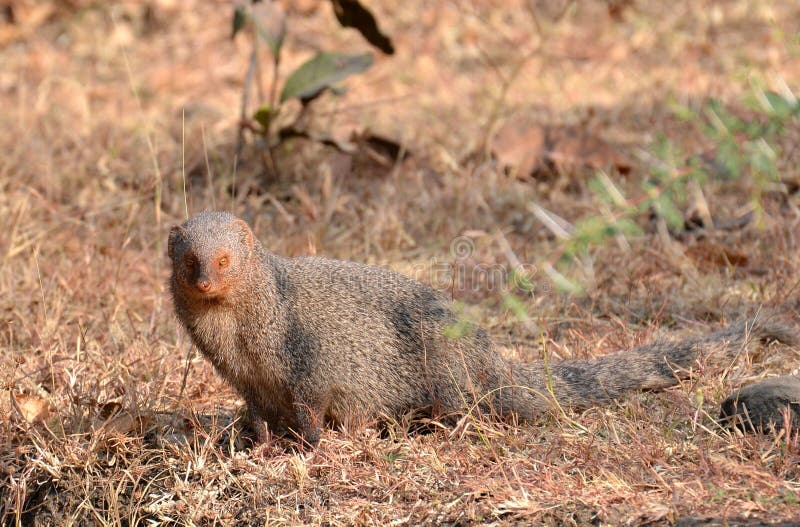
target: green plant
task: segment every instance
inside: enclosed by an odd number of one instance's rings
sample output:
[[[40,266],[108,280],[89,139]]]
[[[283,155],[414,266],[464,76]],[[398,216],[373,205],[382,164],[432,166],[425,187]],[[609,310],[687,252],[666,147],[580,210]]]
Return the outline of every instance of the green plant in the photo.
[[[366,71],[373,63],[372,53],[348,54],[326,51],[319,51],[296,69],[287,77],[279,94],[278,85],[281,56],[287,33],[286,18],[277,3],[270,1],[253,0],[247,4],[235,5],[232,21],[232,38],[249,27],[253,48],[243,94],[239,140],[237,146],[237,157],[241,154],[244,130],[249,130],[259,137],[268,161],[265,168],[274,175],[276,171],[273,152],[274,148],[287,138],[301,137],[315,140],[343,149],[333,139],[314,135],[305,128],[304,119],[312,102],[327,91],[337,92],[336,86],[347,77]],[[334,13],[342,26],[355,28],[375,47],[388,54],[394,53],[394,49],[390,39],[381,32],[372,13],[357,0],[330,0]],[[258,61],[259,42],[267,43],[272,60],[272,76],[269,95],[265,97],[261,89],[261,76]],[[283,115],[286,103],[294,99],[299,100],[302,109],[288,123],[277,129],[276,124]],[[259,93],[258,109],[248,117],[250,89],[255,77]]]
[[[578,293],[582,287],[575,281],[566,277],[575,262],[583,262],[590,266],[589,250],[593,247],[600,246],[614,237],[627,244],[626,238],[641,235],[643,231],[640,225],[646,218],[652,218],[666,226],[671,233],[678,233],[697,226],[714,228],[710,213],[704,218],[687,218],[685,211],[688,200],[712,180],[727,182],[747,177],[751,180],[749,200],[756,220],[762,213],[762,193],[772,184],[780,181],[778,163],[781,156],[780,140],[792,125],[800,121],[800,102],[788,88],[781,93],[763,90],[760,86],[754,86],[745,101],[750,110],[745,117],[735,113],[718,100],[710,99],[698,109],[673,103],[670,108],[678,118],[691,123],[700,131],[710,148],[691,154],[684,153],[673,141],[663,137],[656,141],[651,150],[651,168],[638,197],[631,199],[603,172],[598,172],[588,185],[599,201],[599,213],[583,217],[573,225],[536,205],[530,209],[560,240],[556,258],[541,266],[558,288]]]

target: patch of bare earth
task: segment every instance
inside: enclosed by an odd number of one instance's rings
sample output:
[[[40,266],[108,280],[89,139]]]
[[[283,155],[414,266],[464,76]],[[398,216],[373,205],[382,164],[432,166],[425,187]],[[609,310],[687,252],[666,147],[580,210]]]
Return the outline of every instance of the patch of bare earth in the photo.
[[[402,143],[412,155],[406,162],[383,162],[366,152],[349,155],[297,140],[278,151],[279,181],[265,181],[253,143],[234,161],[239,107],[250,47],[245,37],[230,41],[230,3],[197,1],[35,2],[13,0],[0,3],[0,360],[0,521],[9,525],[179,524],[442,525],[658,525],[728,519],[731,525],[797,519],[800,496],[800,444],[796,437],[742,436],[715,425],[718,403],[736,386],[797,367],[799,350],[776,345],[728,364],[701,363],[690,380],[664,393],[634,395],[613,407],[550,416],[517,427],[476,416],[455,428],[398,426],[326,431],[318,449],[304,454],[285,441],[252,449],[240,429],[239,399],[192,350],[174,319],[166,292],[166,231],[187,213],[213,207],[230,209],[248,219],[267,246],[278,254],[319,254],[378,264],[433,282],[438,262],[452,262],[451,240],[467,235],[474,245],[469,265],[510,267],[513,258],[540,266],[558,256],[558,241],[530,210],[533,202],[572,222],[601,206],[586,183],[601,165],[628,195],[636,196],[651,168],[648,148],[663,135],[691,153],[706,149],[695,126],[675,118],[670,102],[695,104],[714,96],[737,107],[753,81],[800,88],[799,7],[790,2],[575,3],[563,10],[547,3],[481,0],[469,2],[371,2],[398,52],[348,82],[345,96],[322,98],[315,109],[315,127],[341,139],[367,128]],[[673,238],[642,217],[644,235],[594,249],[580,265],[587,288],[583,297],[558,292],[541,272],[534,275],[534,296],[518,296],[531,318],[515,318],[495,287],[453,292],[468,315],[487,326],[504,354],[522,359],[592,357],[668,334],[699,334],[762,306],[797,317],[798,195],[768,191],[758,220],[737,228]],[[354,32],[338,28],[327,2],[285,2],[290,20],[283,75],[320,48],[362,52],[368,45]],[[526,137],[536,139],[535,177],[505,170],[490,154],[493,137],[519,121],[527,127],[505,143],[510,156]],[[710,181],[703,195],[714,218],[736,219],[747,207],[752,181]],[[795,122],[785,133],[779,161],[785,182],[798,181],[795,147],[800,133]]]

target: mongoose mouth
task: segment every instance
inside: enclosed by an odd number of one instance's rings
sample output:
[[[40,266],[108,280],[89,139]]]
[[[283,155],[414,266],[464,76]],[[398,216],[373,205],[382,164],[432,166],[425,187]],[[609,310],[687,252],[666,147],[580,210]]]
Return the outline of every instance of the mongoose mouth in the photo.
[[[184,289],[188,295],[198,299],[210,300],[223,298],[228,294],[229,288],[225,286],[216,286],[212,285],[202,288],[192,284],[186,284]]]

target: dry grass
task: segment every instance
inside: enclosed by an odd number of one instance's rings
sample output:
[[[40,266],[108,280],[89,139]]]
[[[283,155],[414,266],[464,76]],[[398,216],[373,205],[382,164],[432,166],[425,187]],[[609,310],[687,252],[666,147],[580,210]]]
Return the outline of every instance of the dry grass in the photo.
[[[280,155],[281,181],[265,185],[252,155],[234,164],[237,107],[249,49],[245,41],[230,42],[228,3],[150,0],[118,3],[59,2],[17,33],[0,31],[0,226],[0,369],[5,387],[0,405],[0,520],[8,525],[175,524],[449,525],[492,524],[665,524],[687,517],[796,519],[800,494],[800,445],[797,438],[744,437],[719,429],[714,422],[717,405],[732,388],[761,376],[792,371],[799,351],[778,346],[724,368],[708,366],[683,385],[665,393],[634,396],[620,405],[513,426],[477,420],[458,428],[412,433],[402,423],[381,435],[372,428],[326,431],[318,450],[302,454],[283,442],[250,450],[239,434],[236,396],[199,357],[193,357],[184,394],[180,388],[189,345],[178,329],[165,293],[167,228],[191,212],[215,206],[245,215],[271,250],[283,254],[317,253],[384,265],[428,279],[429,261],[448,259],[451,240],[467,233],[475,240],[475,263],[508,265],[509,248],[522,260],[535,263],[554,253],[555,243],[526,207],[533,200],[571,221],[596,211],[597,203],[586,188],[587,171],[565,174],[569,184],[538,184],[509,178],[475,156],[489,130],[508,115],[521,112],[540,124],[579,124],[636,154],[662,134],[693,151],[698,137],[691,125],[677,121],[666,108],[670,98],[694,102],[713,95],[736,104],[751,79],[800,87],[799,10],[788,2],[699,2],[676,6],[636,5],[615,22],[602,2],[573,9],[556,22],[541,10],[537,27],[525,2],[383,2],[378,12],[399,51],[349,83],[347,97],[322,103],[318,125],[342,137],[363,126],[403,140],[415,157],[395,167],[296,143]],[[526,300],[532,321],[520,321],[503,308],[500,296],[488,291],[462,298],[467,311],[489,328],[504,353],[529,360],[541,356],[541,332],[551,353],[562,358],[594,356],[652,339],[660,326],[696,334],[762,305],[796,315],[799,274],[797,197],[765,197],[763,221],[742,230],[709,234],[703,243],[733,248],[748,257],[744,268],[720,264],[691,238],[680,242],[649,234],[625,247],[613,243],[592,253],[594,271],[586,297],[565,297],[536,275],[534,297]],[[315,49],[362,50],[358,35],[338,29],[327,7],[299,1],[292,16],[285,72]],[[715,214],[731,218],[746,201],[751,183],[711,183],[706,196]],[[647,174],[646,163],[618,183],[634,194]],[[783,178],[799,178],[791,148],[786,149]],[[800,138],[796,126],[785,139],[789,146]],[[182,158],[185,151],[187,195],[183,194]]]

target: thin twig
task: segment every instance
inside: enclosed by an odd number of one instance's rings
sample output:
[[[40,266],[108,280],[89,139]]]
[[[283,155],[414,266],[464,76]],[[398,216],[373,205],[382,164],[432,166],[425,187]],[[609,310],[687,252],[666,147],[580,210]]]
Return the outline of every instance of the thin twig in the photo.
[[[252,84],[255,72],[257,60],[257,55],[255,45],[251,54],[243,89],[240,116],[240,121],[235,156],[236,159],[241,158],[244,142],[244,136],[245,128],[244,124],[247,120],[247,109],[249,105],[250,93],[251,84]]]
[[[189,370],[194,353],[194,346],[190,343],[188,347],[186,358],[186,362],[183,376],[180,390],[179,395],[179,399],[182,399],[185,389],[187,381]]]
[[[277,115],[279,106],[277,89],[278,83],[280,63],[280,48],[277,52],[273,52],[272,72],[272,76],[270,88],[269,105],[270,117],[267,122],[267,128],[264,133],[266,138],[266,161],[271,179],[277,178],[278,172],[276,157],[274,153],[274,146],[270,140],[271,128],[272,130],[273,117]]]
[[[215,197],[215,193],[213,183],[213,174],[209,159],[208,152],[208,148],[204,126],[201,123],[201,136],[202,138],[204,155],[207,175],[207,183],[210,194],[211,201],[212,205],[212,209],[216,209]]]
[[[259,49],[258,42],[259,44],[259,39],[258,30],[255,23],[252,26],[253,54],[256,58],[254,67],[257,95],[259,102],[264,101],[263,81],[262,70],[258,61]]]

